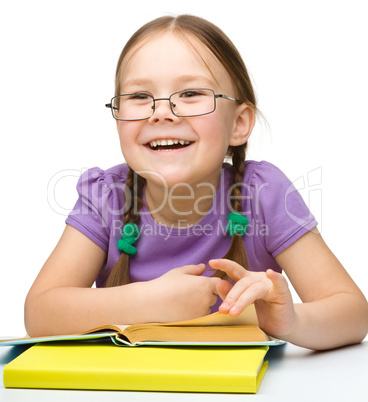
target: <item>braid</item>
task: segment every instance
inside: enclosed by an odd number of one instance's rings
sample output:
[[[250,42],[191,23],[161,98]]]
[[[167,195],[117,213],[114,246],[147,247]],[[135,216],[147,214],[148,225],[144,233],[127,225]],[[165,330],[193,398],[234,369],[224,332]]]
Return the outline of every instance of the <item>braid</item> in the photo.
[[[145,179],[138,175],[131,169],[129,169],[125,189],[124,198],[125,204],[123,212],[124,214],[124,226],[128,223],[133,223],[138,224],[140,220],[140,216],[139,212],[143,204],[142,195],[143,197],[143,190],[145,183]],[[123,252],[122,253],[109,275],[106,282],[105,287],[110,287],[123,285],[130,282],[130,255]]]
[[[242,195],[238,185],[243,182],[243,179],[245,171],[244,163],[245,157],[245,146],[239,146],[237,147],[233,147],[232,166],[233,176],[231,186],[232,191],[231,192],[231,206],[233,211],[241,213],[242,212],[241,197]]]
[[[241,196],[241,192],[238,185],[243,182],[243,179],[245,170],[244,163],[247,143],[243,145],[231,147],[232,155],[232,170],[233,174],[232,181],[230,184],[231,192],[231,207],[234,212],[242,213]],[[249,269],[247,256],[242,237],[240,234],[235,233],[232,237],[231,243],[228,251],[223,258],[236,262],[247,270]],[[228,278],[226,274],[222,271],[217,270],[212,276],[220,277],[222,279]]]
[[[124,198],[125,204],[123,212],[124,216],[124,224],[129,223],[134,223],[138,224],[140,220],[140,216],[139,212],[143,204],[142,197],[145,181],[142,177],[138,175],[131,169],[128,170],[127,180],[125,188]]]

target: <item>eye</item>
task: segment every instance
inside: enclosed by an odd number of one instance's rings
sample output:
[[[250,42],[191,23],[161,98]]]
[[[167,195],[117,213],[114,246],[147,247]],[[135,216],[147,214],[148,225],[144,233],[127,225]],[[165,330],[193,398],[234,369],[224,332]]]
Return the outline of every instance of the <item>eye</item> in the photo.
[[[180,94],[180,98],[192,98],[203,95],[203,92],[199,90],[185,90],[187,91],[182,91]]]
[[[136,94],[132,94],[128,95],[128,99],[131,100],[144,100],[151,99],[153,98],[149,95],[145,93],[134,93]]]

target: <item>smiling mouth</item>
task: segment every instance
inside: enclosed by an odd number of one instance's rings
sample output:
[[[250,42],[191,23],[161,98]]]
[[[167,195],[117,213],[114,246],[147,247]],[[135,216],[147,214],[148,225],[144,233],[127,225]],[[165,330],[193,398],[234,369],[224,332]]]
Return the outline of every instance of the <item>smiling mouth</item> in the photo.
[[[192,142],[187,140],[169,139],[165,139],[163,140],[154,140],[147,144],[150,148],[151,149],[157,151],[168,151],[172,150],[181,149],[189,146]]]

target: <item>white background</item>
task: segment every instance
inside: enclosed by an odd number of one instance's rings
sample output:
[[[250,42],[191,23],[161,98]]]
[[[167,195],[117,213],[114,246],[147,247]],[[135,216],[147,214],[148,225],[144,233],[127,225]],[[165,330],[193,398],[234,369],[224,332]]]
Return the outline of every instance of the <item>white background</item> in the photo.
[[[367,152],[368,62],[366,49],[368,33],[364,1],[294,1],[290,0],[226,1],[102,1],[67,0],[59,1],[0,1],[1,60],[0,65],[0,131],[1,135],[0,240],[0,336],[24,334],[23,305],[28,289],[63,231],[67,210],[72,208],[76,199],[75,185],[81,171],[93,166],[108,168],[122,161],[115,124],[110,112],[104,106],[113,95],[115,67],[122,47],[131,34],[145,22],[165,14],[191,13],[207,18],[225,31],[241,52],[251,75],[262,111],[268,124],[259,124],[254,131],[248,158],[268,160],[278,166],[293,180],[305,187],[302,194],[321,223],[320,229],[327,242],[368,298],[367,249]]]

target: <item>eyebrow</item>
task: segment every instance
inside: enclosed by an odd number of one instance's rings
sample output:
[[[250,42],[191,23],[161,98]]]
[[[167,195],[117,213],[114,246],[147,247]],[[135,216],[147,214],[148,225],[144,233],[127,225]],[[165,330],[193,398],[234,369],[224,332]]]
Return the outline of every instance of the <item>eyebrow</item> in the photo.
[[[205,76],[195,75],[183,75],[178,78],[178,80],[185,83],[196,82],[205,82],[206,84],[207,85],[214,86],[214,81]]]
[[[215,82],[207,77],[198,75],[183,75],[178,77],[177,76],[176,80],[179,84],[183,84],[187,85],[190,83],[197,85],[201,83],[204,83],[206,87],[207,86],[211,87],[215,86]],[[136,86],[138,87],[150,85],[152,84],[152,80],[151,80],[147,78],[135,78],[137,79],[132,79],[127,81],[123,83],[122,88],[127,88]]]
[[[135,79],[129,80],[122,85],[123,88],[128,86],[143,86],[151,83],[151,80],[143,78],[139,78]]]

